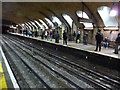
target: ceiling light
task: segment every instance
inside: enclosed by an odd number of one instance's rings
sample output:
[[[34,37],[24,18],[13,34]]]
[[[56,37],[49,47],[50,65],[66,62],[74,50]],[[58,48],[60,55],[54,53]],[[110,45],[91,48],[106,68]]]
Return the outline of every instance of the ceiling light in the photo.
[[[117,15],[117,11],[113,10],[110,11],[110,16],[116,16]]]

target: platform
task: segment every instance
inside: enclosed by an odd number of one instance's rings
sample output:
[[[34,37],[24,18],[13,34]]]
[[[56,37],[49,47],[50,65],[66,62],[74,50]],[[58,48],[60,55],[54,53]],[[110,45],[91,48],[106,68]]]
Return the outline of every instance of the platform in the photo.
[[[5,89],[7,89],[6,79],[5,78],[4,71],[2,65],[2,56],[0,52],[0,90]]]
[[[2,47],[0,47],[0,90],[4,90],[16,88],[19,89],[19,86],[12,71],[7,59],[2,49]]]
[[[22,36],[31,38],[40,40],[51,43],[62,45],[68,47],[74,48],[87,51],[99,54],[108,56],[116,58],[120,58],[120,53],[118,54],[114,54],[113,51],[114,53],[114,49],[112,48],[106,48],[102,47],[101,50],[101,52],[95,51],[94,51],[96,47],[96,46],[91,44],[85,45],[82,43],[75,43],[75,41],[68,41],[68,44],[67,45],[63,45],[63,40],[59,40],[59,43],[55,43],[55,39],[52,39],[52,41],[44,39],[41,39],[41,37],[33,37],[20,34],[16,33],[12,33],[12,34],[16,34]]]

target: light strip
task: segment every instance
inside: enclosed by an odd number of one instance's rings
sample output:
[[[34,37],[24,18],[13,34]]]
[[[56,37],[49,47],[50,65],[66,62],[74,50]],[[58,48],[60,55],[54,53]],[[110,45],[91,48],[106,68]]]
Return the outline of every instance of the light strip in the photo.
[[[42,26],[38,21],[34,20],[34,21],[37,23],[38,27],[39,25],[42,30]]]
[[[31,21],[32,25],[34,25],[36,28],[37,30],[38,28],[35,24],[35,23]]]
[[[24,28],[20,23],[19,26],[22,27],[23,30]]]
[[[34,26],[29,22],[28,23],[33,29],[34,31]]]
[[[28,26],[24,24],[24,27],[28,29],[29,27]]]
[[[29,24],[25,23],[25,25],[29,27],[30,30],[32,30],[31,26]]]
[[[119,28],[117,27],[104,27],[104,29],[106,29],[117,30]]]
[[[47,30],[48,28],[48,27],[43,20],[39,19],[40,22],[44,25]]]

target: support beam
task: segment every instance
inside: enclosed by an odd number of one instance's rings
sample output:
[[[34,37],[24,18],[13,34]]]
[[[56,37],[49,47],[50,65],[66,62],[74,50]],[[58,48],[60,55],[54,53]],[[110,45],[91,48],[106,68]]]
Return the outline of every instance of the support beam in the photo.
[[[85,3],[86,2],[81,2],[83,6],[84,5],[86,7],[90,14],[92,18],[92,19],[98,28],[99,26],[98,21],[93,13],[90,9]]]

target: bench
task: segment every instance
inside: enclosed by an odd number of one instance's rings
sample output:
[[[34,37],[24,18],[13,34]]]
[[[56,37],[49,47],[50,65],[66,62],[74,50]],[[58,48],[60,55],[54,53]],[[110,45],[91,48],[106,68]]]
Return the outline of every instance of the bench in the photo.
[[[114,48],[116,44],[115,45],[115,41],[110,41],[109,43],[109,47]]]

